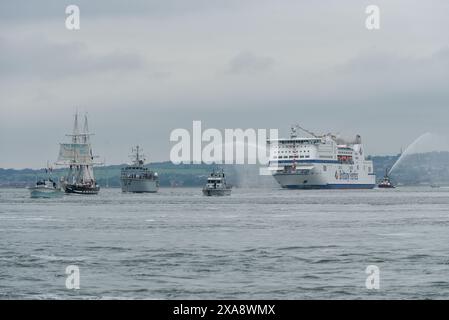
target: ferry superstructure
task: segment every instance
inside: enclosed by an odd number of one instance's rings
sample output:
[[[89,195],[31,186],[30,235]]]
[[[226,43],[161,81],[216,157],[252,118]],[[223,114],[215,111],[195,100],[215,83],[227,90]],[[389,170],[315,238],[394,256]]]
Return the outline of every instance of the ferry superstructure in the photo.
[[[338,138],[332,134],[318,136],[296,125],[292,127],[291,136],[287,139],[271,139],[267,141],[270,151],[269,169],[275,179],[283,188],[302,189],[371,189],[375,187],[376,180],[373,167],[373,162],[365,159],[363,145],[359,134],[353,141],[347,141]],[[297,130],[305,131],[309,137],[298,137]]]

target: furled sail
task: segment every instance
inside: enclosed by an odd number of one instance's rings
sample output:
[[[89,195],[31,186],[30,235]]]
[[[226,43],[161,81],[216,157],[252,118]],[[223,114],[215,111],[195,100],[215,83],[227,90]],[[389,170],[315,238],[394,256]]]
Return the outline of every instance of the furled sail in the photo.
[[[58,162],[68,163],[83,164],[88,164],[92,162],[92,158],[90,150],[90,145],[85,143],[61,143],[60,146],[60,150],[58,160]]]

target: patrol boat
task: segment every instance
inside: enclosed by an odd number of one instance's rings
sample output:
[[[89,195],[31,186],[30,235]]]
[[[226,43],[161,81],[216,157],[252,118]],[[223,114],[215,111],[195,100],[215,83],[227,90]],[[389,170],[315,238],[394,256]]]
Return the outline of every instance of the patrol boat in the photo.
[[[215,172],[215,170],[211,173],[207,180],[207,184],[204,187],[202,191],[205,196],[227,196],[231,194],[231,191],[232,187],[227,184],[225,175],[223,170],[222,168],[221,172]]]
[[[121,175],[120,180],[121,182],[122,192],[143,193],[154,193],[158,191],[159,187],[159,178],[157,172],[154,172],[144,166],[145,158],[144,160],[144,155],[140,153],[141,150],[139,146],[132,149],[133,154],[130,156],[132,160],[132,164],[121,169]]]
[[[290,138],[282,139],[271,139],[267,141],[270,153],[270,159],[268,168],[275,179],[283,188],[308,189],[371,189],[375,187],[375,176],[373,168],[373,162],[365,159],[362,141],[358,134],[353,140],[344,140],[330,133],[322,135],[317,135],[295,124],[291,129]],[[307,135],[299,138],[298,130],[304,131]]]
[[[69,169],[66,177],[62,177],[61,184],[66,193],[83,194],[91,195],[94,194],[98,194],[100,188],[95,179],[93,169],[94,165],[101,164],[94,162],[94,158],[90,141],[91,132],[89,134],[87,115],[85,115],[83,131],[81,133],[78,124],[78,114],[75,114],[73,133],[70,135],[66,135],[71,137],[71,143],[61,143],[57,165],[63,165],[68,166]]]

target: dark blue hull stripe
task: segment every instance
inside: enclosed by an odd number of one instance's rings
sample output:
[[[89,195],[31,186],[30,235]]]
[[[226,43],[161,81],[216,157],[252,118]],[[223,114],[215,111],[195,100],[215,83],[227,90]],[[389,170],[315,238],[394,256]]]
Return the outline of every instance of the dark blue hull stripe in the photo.
[[[283,186],[283,188],[292,189],[373,189],[375,186],[375,184],[329,184],[325,185],[295,185]]]

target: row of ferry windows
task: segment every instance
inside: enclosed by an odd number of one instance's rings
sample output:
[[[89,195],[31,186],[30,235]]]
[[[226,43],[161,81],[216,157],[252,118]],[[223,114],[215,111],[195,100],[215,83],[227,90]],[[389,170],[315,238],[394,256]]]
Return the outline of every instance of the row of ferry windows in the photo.
[[[273,156],[273,159],[290,159],[299,158],[297,156],[282,156],[276,157],[278,156]],[[310,155],[302,155],[299,157],[301,159],[306,158],[310,158]]]
[[[323,171],[327,171],[327,166],[325,165],[323,165]],[[360,167],[358,164],[357,166],[357,171],[361,170],[360,169]],[[371,167],[368,167],[368,172],[371,173]],[[350,168],[351,171],[355,169],[354,168],[352,165]],[[366,170],[366,166],[363,166],[363,170],[365,171]],[[341,170],[342,168],[341,166],[337,167]]]
[[[273,147],[273,149],[287,149],[285,148],[294,149],[292,148],[297,149],[311,149],[310,147],[306,146],[281,146],[279,147]]]
[[[278,151],[280,152],[274,151],[274,154],[287,153],[294,153],[296,152],[288,151]],[[298,152],[303,153],[310,153],[310,150],[306,150],[308,151],[304,150],[304,151],[301,150]]]

